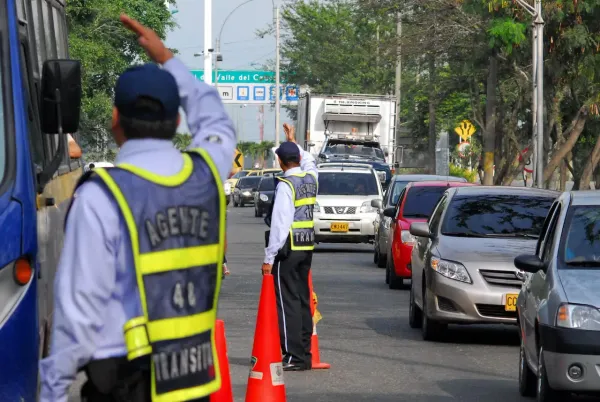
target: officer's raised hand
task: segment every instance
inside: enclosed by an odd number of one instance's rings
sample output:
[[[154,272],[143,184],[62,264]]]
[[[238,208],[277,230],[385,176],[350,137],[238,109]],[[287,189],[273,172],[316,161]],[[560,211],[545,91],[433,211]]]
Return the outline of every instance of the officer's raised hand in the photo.
[[[290,126],[288,123],[284,123],[283,127],[286,136],[286,140],[290,142],[295,142],[295,127]]]
[[[165,63],[175,55],[166,47],[158,35],[151,29],[143,25],[125,14],[121,14],[120,19],[126,28],[135,33],[138,37],[138,42],[144,49],[150,58],[155,62],[161,64]]]

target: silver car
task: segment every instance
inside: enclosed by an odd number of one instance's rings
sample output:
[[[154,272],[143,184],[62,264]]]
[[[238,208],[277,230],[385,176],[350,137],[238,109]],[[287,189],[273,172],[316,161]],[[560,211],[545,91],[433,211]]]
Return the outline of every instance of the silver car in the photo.
[[[386,264],[388,245],[388,241],[390,233],[391,218],[384,216],[383,211],[387,208],[396,206],[402,191],[410,182],[435,181],[468,182],[465,178],[460,177],[435,175],[415,174],[409,174],[407,175],[397,175],[392,178],[388,188],[385,193],[382,201],[374,200],[372,206],[378,209],[378,213],[375,222],[374,257],[374,262],[380,268],[385,268]]]
[[[424,340],[433,340],[441,336],[449,323],[467,324],[476,323],[516,324],[516,302],[522,283],[514,266],[514,258],[524,251],[533,252],[545,218],[553,202],[559,193],[553,191],[519,187],[478,187],[458,187],[447,190],[428,221],[411,224],[410,233],[418,238],[412,251],[412,279],[410,295],[409,322],[412,328],[421,327]]]
[[[565,192],[553,205],[544,226],[534,254],[517,256],[515,266],[524,271],[524,284],[517,301],[518,318],[521,340],[519,371],[519,389],[523,396],[534,396],[537,392],[537,401],[544,402],[568,400],[569,393],[594,393],[600,396],[600,192],[596,191]]]

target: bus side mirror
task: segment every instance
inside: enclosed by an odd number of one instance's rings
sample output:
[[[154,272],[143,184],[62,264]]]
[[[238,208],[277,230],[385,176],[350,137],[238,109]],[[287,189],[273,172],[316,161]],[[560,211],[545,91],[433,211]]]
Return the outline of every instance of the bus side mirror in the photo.
[[[43,64],[41,87],[41,108],[40,112],[41,126],[43,132],[47,134],[74,133],[78,131],[80,117],[82,93],[81,74],[81,65],[79,61],[75,60],[48,60]]]

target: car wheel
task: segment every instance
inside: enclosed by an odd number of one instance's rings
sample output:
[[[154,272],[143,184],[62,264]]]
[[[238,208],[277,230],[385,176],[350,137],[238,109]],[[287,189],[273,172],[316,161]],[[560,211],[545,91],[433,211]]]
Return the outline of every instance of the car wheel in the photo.
[[[551,388],[548,381],[546,369],[544,360],[543,355],[543,347],[540,346],[538,356],[538,367],[537,390],[537,402],[559,402],[563,401],[567,399],[568,393],[561,391],[557,391]]]
[[[421,324],[422,336],[424,340],[429,341],[434,341],[440,339],[443,332],[447,326],[444,324],[439,323],[439,322],[428,317],[427,312],[427,305],[426,290],[424,290],[423,299],[422,323]]]
[[[411,282],[410,294],[409,309],[409,323],[410,327],[415,329],[421,327],[422,322],[421,311],[415,302],[414,292],[414,288]]]
[[[536,376],[529,367],[527,361],[525,353],[525,348],[523,339],[521,339],[520,351],[519,366],[519,391],[521,395],[527,397],[531,397],[536,395]]]
[[[230,197],[226,197],[226,205],[227,207],[230,203]]]
[[[387,255],[386,255],[379,253],[378,257],[377,266],[380,268],[384,268],[386,267]]]
[[[238,207],[239,205],[237,202],[235,197],[233,197],[233,205],[234,207]]]
[[[379,260],[379,255],[378,248],[377,244],[375,244],[374,251],[374,264],[378,264]]]
[[[390,280],[390,273],[389,268],[386,263],[385,281],[386,284],[389,284]]]
[[[395,270],[393,263],[392,256],[388,255],[386,259],[386,263],[387,269],[389,273],[389,278],[388,285],[390,289],[401,289],[403,285],[403,281],[402,278],[398,278],[396,275]]]

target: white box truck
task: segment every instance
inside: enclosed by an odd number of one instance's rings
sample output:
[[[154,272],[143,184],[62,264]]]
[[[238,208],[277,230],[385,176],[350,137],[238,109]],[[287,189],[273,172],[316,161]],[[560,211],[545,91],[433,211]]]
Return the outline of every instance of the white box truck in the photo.
[[[346,160],[353,163],[360,162],[368,163],[376,169],[385,188],[391,179],[391,166],[394,161],[394,140],[396,108],[395,97],[388,95],[339,94],[331,95],[306,92],[299,97],[296,130],[296,137],[299,144],[303,144],[304,149],[312,153],[319,162],[337,162]]]

